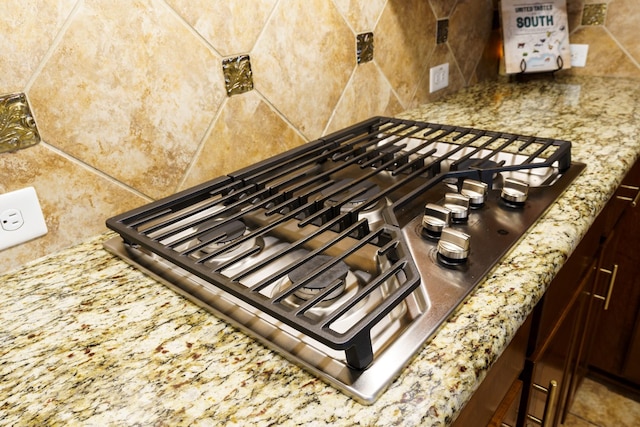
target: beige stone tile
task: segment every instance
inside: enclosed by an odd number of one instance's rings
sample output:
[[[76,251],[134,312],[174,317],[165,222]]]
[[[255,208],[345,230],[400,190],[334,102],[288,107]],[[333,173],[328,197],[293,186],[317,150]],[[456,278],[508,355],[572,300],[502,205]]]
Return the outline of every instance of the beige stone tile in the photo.
[[[570,412],[581,419],[586,420],[596,425],[606,427],[636,427],[640,418],[640,402],[634,400],[627,396],[619,390],[587,378],[582,383],[578,390],[574,403],[571,408]]]
[[[433,54],[430,59],[430,64],[436,65],[439,64],[449,63],[449,85],[445,88],[432,93],[429,92],[429,80],[430,76],[429,71],[425,72],[412,101],[409,107],[415,107],[421,104],[439,99],[449,94],[456,92],[465,86],[465,81],[458,67],[455,59],[447,44],[441,44],[436,46]]]
[[[561,425],[563,425],[563,427],[594,427],[594,424],[592,424],[586,420],[580,418],[572,414],[568,414],[566,418],[565,423]]]
[[[446,0],[429,0],[429,1],[437,19],[448,18],[456,5],[456,1]]]
[[[640,63],[640,41],[639,39],[640,33],[638,29],[640,26],[640,5],[637,0],[617,0],[610,3],[607,8],[606,27],[620,44],[628,51],[631,56],[635,59],[636,63]]]
[[[334,0],[334,2],[345,19],[357,33],[369,32],[373,30],[377,22],[384,7],[386,0]]]
[[[616,43],[609,35],[603,27],[599,26],[582,26],[571,35],[571,42],[577,44],[589,44],[589,49],[586,67],[573,67],[565,72],[570,74],[581,75],[620,77],[640,78],[640,70],[619,47]]]
[[[2,46],[2,54],[0,60],[0,93],[6,93],[24,90],[26,84],[43,59],[73,8],[77,0],[34,0],[26,2],[22,0],[2,0],[0,26],[0,46]]]
[[[252,48],[267,19],[275,6],[277,0],[261,0],[257,1],[235,0],[167,0],[167,2],[223,56],[227,56],[249,52]]]
[[[585,0],[567,0],[566,4],[567,6],[568,22],[569,30],[573,31],[577,28],[582,24],[582,16]]]
[[[327,133],[333,132],[376,115],[394,116],[404,110],[393,90],[375,62],[359,64],[353,77],[347,86],[337,106],[327,129]]]
[[[499,66],[503,53],[503,48],[502,33],[498,28],[491,31],[489,38],[474,72],[474,76],[466,84],[471,85],[483,81],[491,80],[495,79],[499,72]]]
[[[321,0],[307,1],[281,0],[259,39],[251,55],[255,87],[309,139],[315,139],[321,135],[356,64],[356,35],[350,30],[332,2]]]
[[[470,1],[459,1],[449,21],[449,36],[448,43],[456,59],[461,72],[466,82],[470,81],[473,76],[479,60],[491,33],[493,12],[493,5],[491,0],[484,0]]]
[[[27,262],[77,243],[88,237],[106,231],[105,220],[109,217],[141,205],[149,201],[125,189],[54,152],[43,143],[15,153],[0,154],[0,194],[31,186],[35,188],[44,214],[48,232],[45,236],[3,251],[0,263],[0,273],[17,267]]]
[[[164,196],[174,192],[225,95],[220,60],[197,36],[185,28],[184,23],[161,1],[147,0],[131,3],[126,1],[86,0],[75,16],[59,45],[28,93],[42,137],[47,142],[153,198]]]
[[[402,1],[398,0],[389,0],[374,32],[376,38],[374,58],[398,95],[403,105],[408,106],[426,69],[431,54],[435,45],[436,20],[428,3],[421,0]]]
[[[193,167],[184,181],[182,188],[187,188],[217,177],[224,175],[255,163],[266,158],[303,144],[305,140],[298,134],[254,91],[246,93],[229,98],[214,125]]]

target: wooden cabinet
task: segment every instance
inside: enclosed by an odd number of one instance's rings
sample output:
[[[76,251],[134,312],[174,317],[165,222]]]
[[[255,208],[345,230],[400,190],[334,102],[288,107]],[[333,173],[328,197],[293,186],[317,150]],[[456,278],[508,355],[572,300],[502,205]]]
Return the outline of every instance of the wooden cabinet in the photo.
[[[623,376],[630,381],[636,384],[640,384],[640,316],[636,320],[633,333],[629,347],[626,354],[626,359],[623,371]]]
[[[518,425],[534,426],[541,425],[558,425],[564,421],[580,378],[585,373],[585,342],[590,333],[587,320],[591,309],[591,294],[595,286],[599,249],[598,238],[593,246],[594,235],[599,235],[598,229],[592,228],[551,284],[547,292],[534,311],[533,326],[525,368],[521,377],[524,383],[521,406],[526,409],[519,415]]]
[[[522,377],[523,387],[521,407],[526,409],[519,416],[518,425],[536,426],[541,424],[555,426],[563,423],[582,379],[590,370],[595,369],[625,380],[640,382],[640,341],[640,242],[640,206],[636,208],[640,178],[640,162],[634,167],[551,284],[540,303],[535,307],[528,355]]]
[[[518,379],[523,369],[527,345],[531,324],[530,316],[520,328],[509,345],[491,368],[479,388],[456,419],[452,426],[460,427],[488,425],[499,425],[503,423],[514,426],[515,417],[517,413],[520,400],[520,391],[523,383]]]
[[[555,278],[517,337],[489,372],[484,382],[453,425],[557,426],[564,422],[582,378],[594,368],[620,379],[640,384],[640,269],[640,161],[632,169],[614,196],[608,203]]]
[[[599,269],[593,303],[595,308],[593,317],[594,333],[589,346],[589,364],[592,369],[619,379],[633,382],[640,385],[640,341],[640,315],[640,202],[639,198],[640,178],[640,161],[631,170],[610,202],[612,209],[607,222],[612,225],[612,230],[607,237],[608,245],[602,256],[603,260]]]

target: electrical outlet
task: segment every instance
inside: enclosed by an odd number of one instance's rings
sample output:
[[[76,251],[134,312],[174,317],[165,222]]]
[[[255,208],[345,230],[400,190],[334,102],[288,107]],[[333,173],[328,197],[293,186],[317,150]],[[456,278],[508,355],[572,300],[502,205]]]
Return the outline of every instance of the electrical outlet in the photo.
[[[47,233],[48,231],[35,189],[32,186],[0,195],[0,251],[41,236]]]
[[[585,67],[587,58],[588,50],[589,45],[585,44],[570,44],[571,62],[571,67]]]
[[[435,66],[430,69],[430,93],[440,90],[448,86],[449,68],[449,63],[439,65]]]

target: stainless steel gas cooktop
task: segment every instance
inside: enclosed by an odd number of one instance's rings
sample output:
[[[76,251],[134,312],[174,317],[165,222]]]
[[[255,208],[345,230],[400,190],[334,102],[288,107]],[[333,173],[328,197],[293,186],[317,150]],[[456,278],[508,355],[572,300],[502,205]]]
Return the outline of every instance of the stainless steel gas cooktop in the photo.
[[[107,226],[121,235],[104,243],[107,249],[364,404],[374,402],[455,309],[581,172],[585,165],[571,162],[571,143],[564,141],[382,117],[373,118],[259,163],[107,220]]]

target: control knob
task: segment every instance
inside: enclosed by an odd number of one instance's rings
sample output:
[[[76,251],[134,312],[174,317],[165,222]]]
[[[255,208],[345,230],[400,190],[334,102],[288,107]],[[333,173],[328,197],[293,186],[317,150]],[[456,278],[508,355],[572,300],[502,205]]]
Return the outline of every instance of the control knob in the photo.
[[[443,205],[451,211],[451,220],[454,222],[463,222],[467,221],[468,217],[470,201],[469,197],[459,193],[446,193]]]
[[[528,194],[529,185],[522,181],[512,178],[505,178],[503,187],[501,193],[501,197],[507,204],[515,206],[520,206],[524,205],[525,201],[527,200]]]
[[[461,193],[469,198],[469,202],[471,207],[480,207],[484,205],[487,196],[488,190],[488,185],[481,181],[467,179],[463,181],[461,189]]]
[[[442,261],[448,264],[459,264],[465,262],[468,257],[470,249],[470,235],[452,228],[447,228],[442,231],[440,239],[437,246],[437,251]]]
[[[430,237],[437,238],[439,237],[444,229],[450,225],[450,217],[451,211],[446,207],[433,203],[429,203],[425,206],[425,210],[422,222],[423,231]]]

